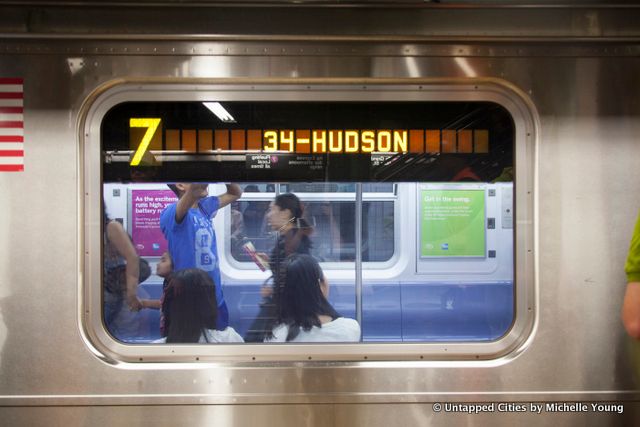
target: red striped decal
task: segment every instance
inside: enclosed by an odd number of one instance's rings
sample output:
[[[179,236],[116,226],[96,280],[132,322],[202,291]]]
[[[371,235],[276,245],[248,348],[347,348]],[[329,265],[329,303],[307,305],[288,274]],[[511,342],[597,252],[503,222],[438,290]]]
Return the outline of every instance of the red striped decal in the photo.
[[[23,157],[24,155],[24,151],[22,150],[2,150],[0,146],[0,157],[18,157],[16,156]]]
[[[0,143],[5,142],[24,142],[24,137],[22,136],[4,135],[0,135]]]
[[[21,78],[0,78],[0,84],[15,85],[19,85],[23,84],[23,79]]]
[[[23,128],[23,122],[21,121],[0,121],[0,128]]]
[[[0,165],[0,171],[11,172],[25,171],[24,170],[24,165]]]
[[[23,107],[1,107],[0,105],[0,113],[17,114],[22,114],[23,112]]]
[[[0,92],[0,99],[23,99],[23,93],[21,92]]]

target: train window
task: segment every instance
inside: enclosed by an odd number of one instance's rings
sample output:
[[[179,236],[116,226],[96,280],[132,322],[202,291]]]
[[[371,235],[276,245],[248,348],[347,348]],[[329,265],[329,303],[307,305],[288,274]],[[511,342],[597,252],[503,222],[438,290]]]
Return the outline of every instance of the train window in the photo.
[[[352,184],[335,184],[330,187],[325,184],[279,184],[275,183],[270,186],[279,189],[281,193],[290,192],[300,195],[304,219],[310,228],[309,232],[312,239],[311,253],[319,262],[332,262],[353,263],[355,259],[355,236],[354,232],[355,194]],[[275,235],[269,227],[267,216],[270,200],[265,200],[263,194],[256,198],[247,193],[240,199],[231,205],[231,219],[228,230],[230,255],[234,260],[246,264],[238,268],[252,269],[254,261],[244,248],[249,241],[258,252],[268,252],[274,245]],[[366,198],[374,197],[390,199],[388,194],[364,194],[362,218],[362,262],[382,262],[390,259],[394,250],[394,196],[390,201],[380,200],[370,201]],[[318,192],[321,187],[325,190],[331,188],[335,191],[339,188],[343,190],[342,198],[331,197],[329,191],[323,191],[323,196],[303,195],[295,190]],[[390,186],[378,186],[384,191],[389,191]],[[254,186],[246,185],[250,190],[254,192]],[[351,268],[348,263],[341,268]],[[276,197],[274,192],[271,198]]]
[[[495,101],[468,101],[330,100],[317,101],[225,100],[213,97],[198,102],[157,100],[113,103],[99,117],[103,209],[110,219],[120,219],[138,255],[149,263],[153,274],[136,288],[141,310],[129,310],[126,292],[115,295],[108,287],[107,264],[115,259],[124,262],[125,255],[105,252],[101,295],[102,319],[107,332],[120,343],[155,344],[165,342],[261,342],[266,349],[277,342],[350,343],[412,343],[458,345],[485,343],[489,348],[510,332],[519,316],[515,277],[516,257],[516,122],[511,111]],[[204,271],[217,305],[217,318],[199,325],[194,341],[176,333],[178,296],[197,281],[188,268]],[[308,308],[311,292],[319,292],[331,308]],[[115,318],[107,318],[107,307],[114,299],[119,304]],[[179,197],[193,202],[178,219]],[[174,258],[173,274],[165,273],[166,255]],[[317,282],[305,284],[316,268],[323,272]],[[300,312],[314,310],[311,324]],[[182,308],[188,312],[202,310],[202,305]],[[227,354],[241,354],[241,350],[220,350]]]

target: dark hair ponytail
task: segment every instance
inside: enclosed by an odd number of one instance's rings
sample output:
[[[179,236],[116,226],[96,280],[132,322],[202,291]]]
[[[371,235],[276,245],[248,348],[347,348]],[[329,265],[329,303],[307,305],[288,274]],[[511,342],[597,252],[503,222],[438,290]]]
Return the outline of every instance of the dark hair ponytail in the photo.
[[[291,213],[294,220],[293,223],[297,228],[309,228],[310,226],[308,222],[303,218],[304,214],[304,206],[296,195],[292,193],[286,193],[278,195],[275,199],[274,204],[276,205],[282,210],[288,209]]]
[[[284,242],[284,255],[287,256],[297,252],[300,253],[309,253],[312,246],[309,236],[313,233],[313,228],[304,217],[304,206],[296,195],[292,193],[283,193],[275,197],[274,204],[282,210],[288,209],[292,214],[292,223],[296,231],[288,235]]]

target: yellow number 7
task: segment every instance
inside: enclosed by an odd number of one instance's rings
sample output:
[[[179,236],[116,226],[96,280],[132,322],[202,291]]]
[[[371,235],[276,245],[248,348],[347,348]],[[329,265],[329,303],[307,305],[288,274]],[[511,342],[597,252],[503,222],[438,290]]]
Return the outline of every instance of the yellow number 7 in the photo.
[[[161,122],[161,118],[130,118],[130,128],[147,128],[147,129],[130,163],[131,166],[138,166],[150,143],[157,129]]]

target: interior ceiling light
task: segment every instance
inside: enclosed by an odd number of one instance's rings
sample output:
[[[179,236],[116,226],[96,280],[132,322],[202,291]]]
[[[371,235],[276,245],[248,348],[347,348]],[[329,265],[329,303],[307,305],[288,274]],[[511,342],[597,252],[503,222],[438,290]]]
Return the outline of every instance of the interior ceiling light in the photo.
[[[203,105],[207,108],[219,118],[222,122],[227,123],[237,123],[233,116],[218,102],[204,102]]]

